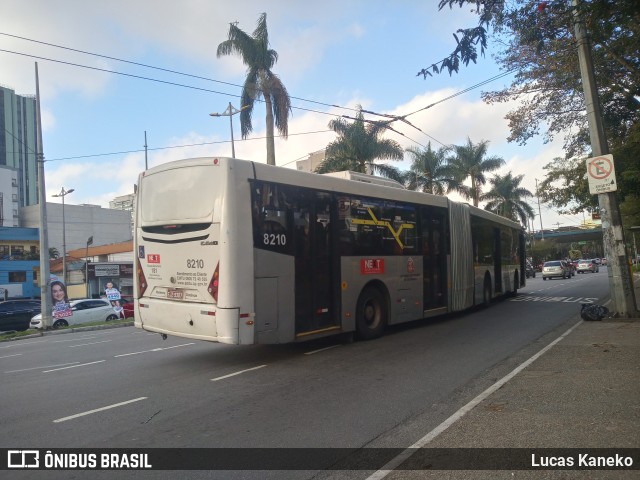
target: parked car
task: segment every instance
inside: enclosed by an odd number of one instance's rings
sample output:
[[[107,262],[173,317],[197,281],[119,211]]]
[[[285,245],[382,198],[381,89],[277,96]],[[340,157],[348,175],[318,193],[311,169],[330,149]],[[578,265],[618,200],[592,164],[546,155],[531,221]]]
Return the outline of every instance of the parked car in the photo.
[[[106,321],[115,320],[119,318],[118,314],[114,310],[109,301],[104,299],[81,299],[79,300],[74,300],[70,302],[71,310],[71,315],[66,317],[53,320],[53,328],[65,327],[69,325],[76,325],[85,323]],[[31,320],[30,324],[31,328],[42,328],[42,320],[41,315],[36,315]]]
[[[123,317],[126,318],[133,318],[134,316],[134,304],[133,297],[131,297],[123,296],[123,300],[124,302],[122,306],[123,308]]]
[[[542,272],[543,276],[543,280],[559,277],[564,279],[571,278],[572,274],[571,269],[566,261],[562,260],[555,260],[553,261],[549,261],[544,263]]]
[[[589,260],[581,259],[583,260],[579,260],[577,272],[580,273],[590,272],[595,273],[599,271],[599,266],[593,259]]]
[[[41,311],[41,304],[39,300],[23,299],[17,299],[0,302],[0,332],[13,331],[23,331],[28,329],[32,317]]]
[[[527,261],[526,264],[525,268],[525,272],[526,278],[533,277],[531,278],[535,278],[536,274],[536,270],[531,263]]]

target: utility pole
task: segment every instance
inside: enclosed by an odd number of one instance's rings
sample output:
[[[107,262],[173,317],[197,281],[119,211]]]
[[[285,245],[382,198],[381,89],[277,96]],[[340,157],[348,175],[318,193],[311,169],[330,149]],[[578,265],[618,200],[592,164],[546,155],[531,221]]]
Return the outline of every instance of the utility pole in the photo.
[[[541,235],[541,241],[544,241],[544,236],[541,213],[539,195],[538,185],[538,181],[539,180],[535,179],[536,185],[536,194],[538,206],[540,221],[540,225],[541,231],[540,229]]]
[[[239,113],[245,109],[249,106],[243,106],[239,109],[232,106],[231,102],[229,102],[228,108],[221,113],[211,113],[210,116],[218,117],[223,116],[229,116],[230,120],[231,143],[232,149],[232,158],[235,158],[235,152],[233,132],[233,123],[232,119],[234,114]]]
[[[602,223],[604,253],[608,262],[607,266],[612,306],[611,311],[622,317],[629,317],[637,313],[634,294],[630,272],[626,259],[623,229],[617,199],[615,192],[598,194],[599,207]],[[589,42],[584,25],[580,16],[579,0],[572,0],[575,23],[575,30],[582,82],[583,86],[593,156],[601,156],[609,153],[602,120]]]
[[[145,130],[144,134],[145,138],[145,145],[144,143],[145,151],[145,170],[148,170],[147,150],[148,149],[147,142],[147,133]]]
[[[52,304],[49,290],[50,270],[48,239],[45,182],[44,161],[42,133],[41,118],[41,106],[39,88],[38,65],[36,61],[35,66],[36,89],[37,129],[37,150],[36,154],[38,177],[38,192],[40,221],[39,226],[40,256],[40,277],[39,281],[40,285],[41,311],[43,330],[50,328],[52,324]]]

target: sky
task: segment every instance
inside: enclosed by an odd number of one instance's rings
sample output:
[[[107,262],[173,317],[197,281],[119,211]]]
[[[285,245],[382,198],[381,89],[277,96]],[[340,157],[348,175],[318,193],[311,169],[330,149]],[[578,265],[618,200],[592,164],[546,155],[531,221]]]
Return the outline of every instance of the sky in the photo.
[[[454,31],[477,24],[477,19],[468,8],[437,10],[437,1],[405,0],[390,2],[367,0],[327,0],[319,2],[232,0],[111,0],[103,3],[79,0],[2,0],[0,23],[0,84],[22,95],[35,95],[35,65],[37,61],[41,99],[47,201],[60,202],[51,195],[74,188],[64,201],[68,204],[96,204],[105,207],[116,196],[132,193],[139,173],[145,169],[145,131],[148,150],[147,167],[178,159],[205,156],[231,156],[230,117],[211,117],[210,113],[223,113],[230,103],[238,109],[246,70],[239,56],[216,57],[217,46],[227,38],[230,22],[251,34],[261,13],[266,12],[270,47],[278,52],[278,61],[273,70],[285,84],[292,99],[288,140],[276,138],[276,164],[295,169],[295,161],[323,148],[337,137],[328,127],[329,121],[342,115],[353,116],[357,104],[367,110],[400,116],[422,110],[407,117],[418,129],[398,123],[393,127],[405,135],[389,132],[384,137],[398,141],[403,148],[465,144],[468,138],[475,142],[489,140],[488,155],[503,157],[507,163],[498,174],[524,175],[522,186],[535,193],[535,182],[544,179],[543,166],[563,155],[561,139],[544,145],[540,136],[522,146],[508,142],[509,128],[505,115],[514,105],[486,105],[481,98],[482,91],[499,90],[509,85],[510,77],[504,77],[447,100],[442,100],[503,73],[492,57],[499,47],[490,45],[486,55],[453,75],[445,73],[424,79],[417,71],[442,59],[455,48]],[[266,163],[264,107],[257,102],[253,116],[254,130],[248,139],[240,139],[239,114],[233,117],[235,157]],[[533,228],[580,225],[584,215],[562,215],[543,203]],[[393,164],[402,169],[410,168],[409,155]],[[530,205],[538,212],[535,196]]]

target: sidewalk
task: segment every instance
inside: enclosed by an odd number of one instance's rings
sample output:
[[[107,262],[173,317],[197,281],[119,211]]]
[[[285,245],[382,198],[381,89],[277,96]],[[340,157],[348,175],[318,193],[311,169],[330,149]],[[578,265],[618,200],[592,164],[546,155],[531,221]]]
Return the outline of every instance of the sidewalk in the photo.
[[[628,319],[610,319],[599,322],[582,322],[566,336],[500,388],[494,392],[425,446],[425,448],[640,448],[640,318]],[[568,479],[640,479],[640,466],[635,470],[560,470],[468,471],[426,470],[418,471],[398,470],[389,475],[387,479]],[[636,277],[635,287],[640,289],[640,278]]]

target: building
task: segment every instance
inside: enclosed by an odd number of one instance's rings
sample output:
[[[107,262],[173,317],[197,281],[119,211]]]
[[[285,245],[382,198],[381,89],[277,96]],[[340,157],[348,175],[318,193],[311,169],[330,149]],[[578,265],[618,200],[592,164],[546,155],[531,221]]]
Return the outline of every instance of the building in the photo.
[[[39,230],[34,228],[0,227],[0,300],[11,298],[31,298],[40,296],[39,277],[40,268],[39,257]]]
[[[19,227],[19,196],[18,169],[11,167],[0,165],[0,227]]]
[[[37,164],[36,160],[37,144],[37,125],[36,102],[35,96],[24,96],[18,95],[11,89],[0,86],[0,166],[13,168],[16,172],[17,192],[14,192],[13,184],[6,190],[0,186],[4,201],[16,194],[18,205],[23,207],[38,204]]]
[[[131,229],[132,235],[134,230],[133,220],[135,216],[135,203],[136,197],[134,193],[116,197],[111,201],[109,203],[109,209],[121,210],[126,211],[131,213]]]
[[[319,165],[325,160],[325,151],[324,149],[309,154],[309,157],[305,159],[296,162],[296,169],[300,171],[310,172],[314,172]]]
[[[68,291],[70,298],[99,298],[103,295],[107,283],[113,283],[114,287],[118,288],[121,294],[127,296],[133,295],[133,240],[106,245],[87,247],[69,251],[67,265],[69,280]],[[56,261],[51,264],[51,273],[61,275],[62,271],[62,261]]]
[[[91,237],[93,245],[105,245],[128,241],[132,240],[131,221],[131,212],[109,209],[94,205],[71,205],[65,202],[64,209],[64,226],[63,222],[63,205],[59,203],[46,203],[47,212],[48,246],[57,250],[62,257],[63,251],[63,228],[64,232],[67,253],[72,250],[85,248]],[[20,208],[20,224],[24,227],[38,228],[40,220],[39,205]]]

